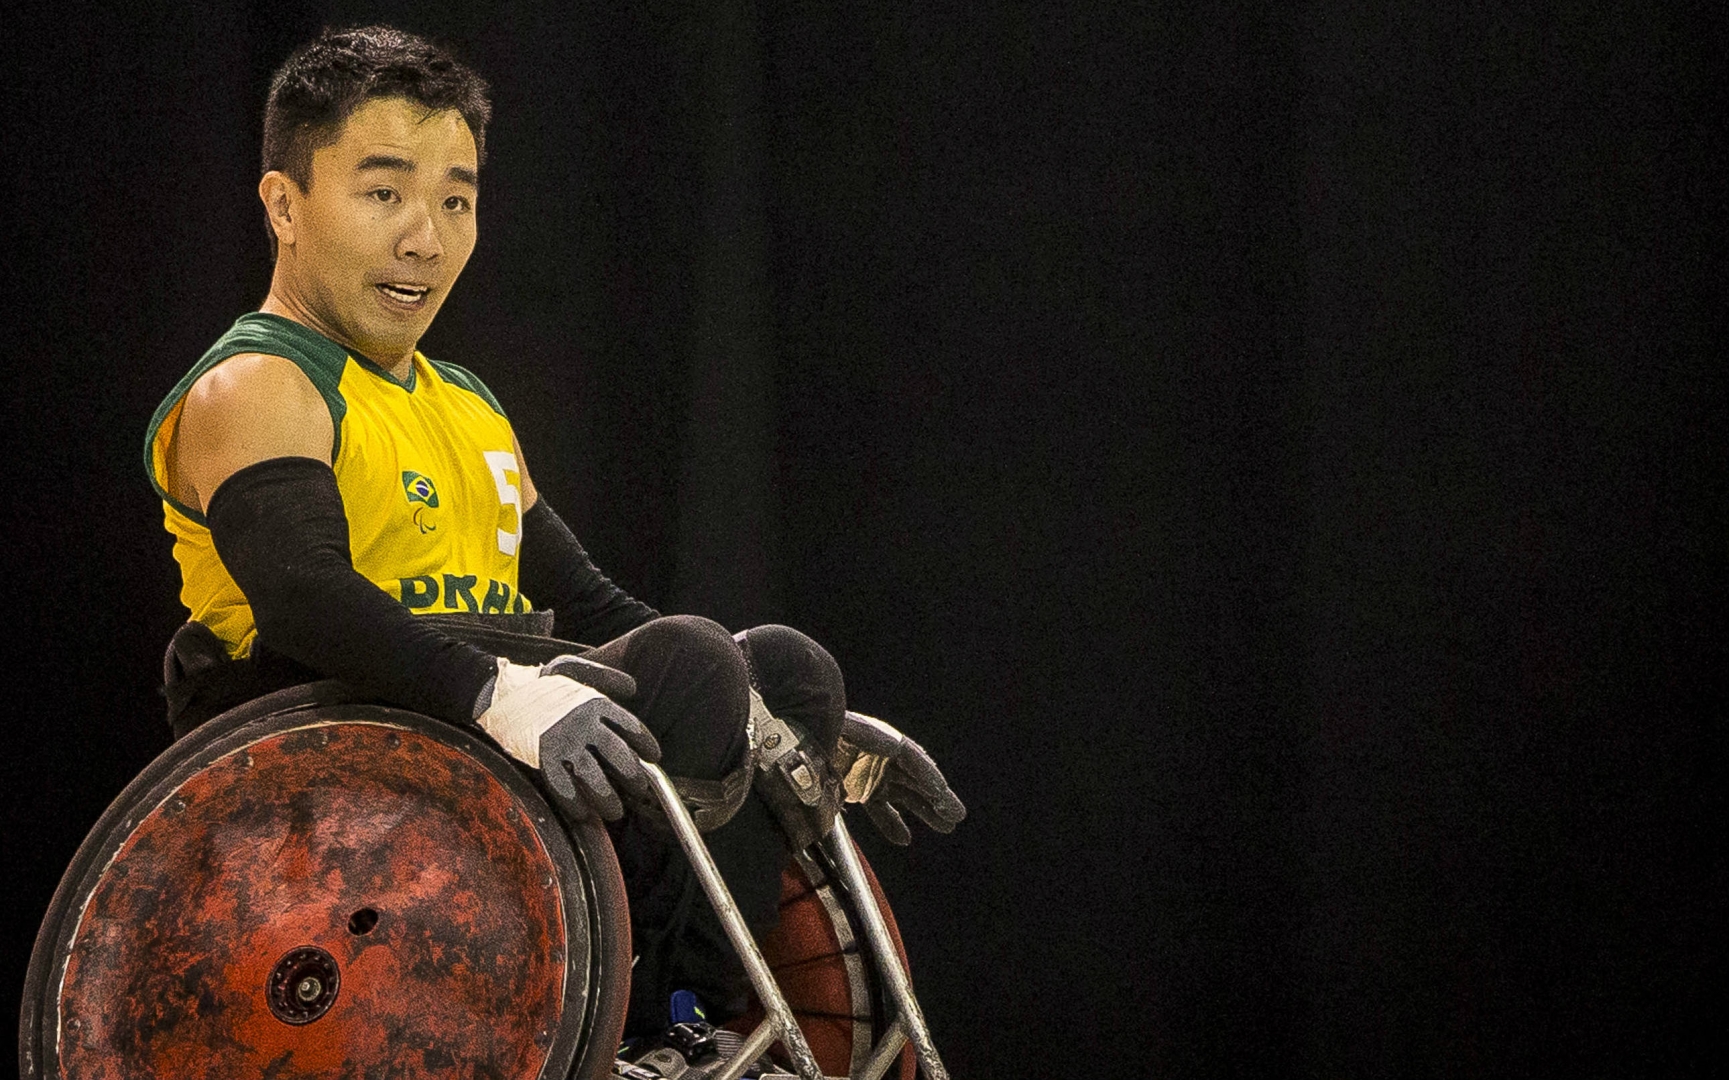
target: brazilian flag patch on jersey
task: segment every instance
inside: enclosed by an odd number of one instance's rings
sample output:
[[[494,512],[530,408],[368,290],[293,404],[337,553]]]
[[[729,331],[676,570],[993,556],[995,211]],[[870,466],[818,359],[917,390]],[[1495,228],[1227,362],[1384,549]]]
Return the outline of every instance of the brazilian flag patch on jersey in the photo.
[[[432,509],[438,508],[439,502],[435,486],[430,478],[413,471],[403,471],[401,477],[404,490],[409,503],[421,503]]]

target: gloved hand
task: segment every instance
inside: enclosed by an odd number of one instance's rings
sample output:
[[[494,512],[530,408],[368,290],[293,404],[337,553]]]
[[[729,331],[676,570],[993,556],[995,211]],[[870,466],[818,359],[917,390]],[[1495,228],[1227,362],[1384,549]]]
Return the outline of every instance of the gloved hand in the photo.
[[[931,757],[918,744],[887,723],[862,713],[846,712],[835,763],[849,802],[862,804],[867,815],[888,841],[901,847],[910,844],[911,835],[899,811],[910,811],[932,829],[947,835],[965,816],[965,807],[950,788]]]
[[[498,675],[480,693],[475,706],[475,721],[512,757],[540,771],[554,797],[569,813],[582,818],[594,811],[609,822],[623,817],[624,808],[613,782],[639,798],[649,798],[649,783],[640,761],[658,761],[661,751],[652,733],[632,714],[612,700],[599,686],[624,698],[635,694],[634,680],[626,673],[573,656],[561,656],[538,668],[498,659]]]
[[[539,670],[541,675],[561,675],[599,691],[615,701],[635,697],[637,687],[634,678],[626,672],[576,655],[566,654],[555,657],[541,666]]]

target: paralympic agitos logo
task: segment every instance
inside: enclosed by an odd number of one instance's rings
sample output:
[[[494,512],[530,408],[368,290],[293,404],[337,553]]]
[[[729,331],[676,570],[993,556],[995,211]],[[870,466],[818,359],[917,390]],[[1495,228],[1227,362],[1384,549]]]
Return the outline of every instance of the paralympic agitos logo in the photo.
[[[413,510],[413,520],[423,535],[434,530],[438,527],[425,519],[426,511],[438,509],[439,501],[435,485],[430,478],[411,470],[405,470],[400,474],[406,498]]]

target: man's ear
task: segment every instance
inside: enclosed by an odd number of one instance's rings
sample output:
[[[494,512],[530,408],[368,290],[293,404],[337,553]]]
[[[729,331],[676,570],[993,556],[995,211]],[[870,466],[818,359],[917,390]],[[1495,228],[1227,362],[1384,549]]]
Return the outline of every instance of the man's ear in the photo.
[[[297,201],[303,194],[298,184],[281,171],[273,170],[261,177],[258,192],[266,210],[270,226],[277,239],[279,246],[290,247],[295,243],[295,228],[292,215]]]

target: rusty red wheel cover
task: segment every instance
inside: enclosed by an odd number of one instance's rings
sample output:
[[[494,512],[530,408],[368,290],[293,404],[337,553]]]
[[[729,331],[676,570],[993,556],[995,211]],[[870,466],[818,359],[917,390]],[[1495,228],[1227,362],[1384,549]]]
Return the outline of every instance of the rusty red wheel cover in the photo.
[[[567,917],[559,859],[547,849],[545,804],[522,796],[521,777],[508,784],[457,740],[390,720],[307,717],[303,723],[245,743],[204,764],[124,829],[124,839],[95,877],[64,948],[53,1045],[60,1077],[85,1079],[277,1077],[541,1077],[556,1041],[568,1050],[567,956],[586,954],[585,930]]]

